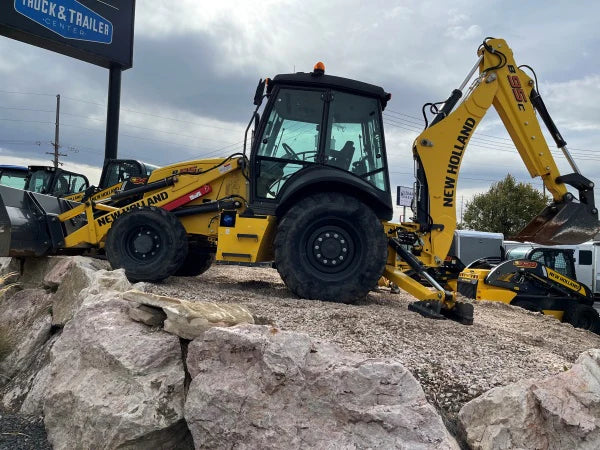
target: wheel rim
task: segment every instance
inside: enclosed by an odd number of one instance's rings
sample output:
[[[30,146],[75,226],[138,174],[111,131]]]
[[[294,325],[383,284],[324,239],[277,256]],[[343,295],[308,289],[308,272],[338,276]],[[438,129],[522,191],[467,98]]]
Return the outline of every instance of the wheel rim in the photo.
[[[163,246],[163,240],[159,231],[153,227],[147,226],[141,226],[131,229],[127,234],[125,240],[125,249],[129,257],[139,262],[148,262],[159,258],[161,250]]]
[[[316,273],[323,274],[338,274],[355,269],[354,263],[358,255],[357,237],[354,231],[345,223],[321,223],[315,224],[306,231],[305,236],[305,254],[310,266]]]

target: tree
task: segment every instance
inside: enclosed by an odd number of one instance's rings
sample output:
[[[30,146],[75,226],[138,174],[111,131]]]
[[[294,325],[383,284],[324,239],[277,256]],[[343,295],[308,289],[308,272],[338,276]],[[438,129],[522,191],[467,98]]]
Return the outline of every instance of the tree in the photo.
[[[487,193],[475,195],[471,202],[467,203],[463,221],[465,228],[482,231],[503,233],[507,237],[514,236],[523,228],[546,206],[546,201],[541,193],[528,183],[517,183],[514,177],[509,174],[502,180],[493,184]]]

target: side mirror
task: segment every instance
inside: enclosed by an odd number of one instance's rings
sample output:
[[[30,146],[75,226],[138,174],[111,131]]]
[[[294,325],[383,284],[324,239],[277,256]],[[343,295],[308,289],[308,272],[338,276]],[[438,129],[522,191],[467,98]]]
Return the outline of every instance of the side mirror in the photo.
[[[262,102],[263,95],[265,86],[266,84],[266,80],[260,79],[255,93],[254,100],[253,104],[256,106],[260,106]]]

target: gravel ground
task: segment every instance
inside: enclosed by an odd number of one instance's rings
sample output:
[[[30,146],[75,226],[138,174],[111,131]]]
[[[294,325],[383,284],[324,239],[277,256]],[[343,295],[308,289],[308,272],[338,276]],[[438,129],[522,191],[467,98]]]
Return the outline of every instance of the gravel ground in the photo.
[[[0,450],[51,450],[52,448],[46,439],[46,434],[44,426],[40,419],[34,419],[22,417],[0,410]]]
[[[254,314],[258,322],[272,324],[283,329],[299,331],[336,343],[345,349],[375,357],[392,357],[402,362],[421,383],[429,401],[441,412],[450,430],[453,431],[457,414],[464,403],[495,386],[504,385],[526,378],[542,378],[569,369],[581,352],[591,348],[600,348],[600,336],[562,324],[553,318],[496,302],[478,302],[475,306],[474,326],[466,326],[447,320],[438,321],[427,319],[407,310],[408,304],[416,299],[406,293],[394,294],[385,288],[369,294],[368,298],[355,306],[300,299],[287,290],[275,269],[266,268],[215,265],[204,274],[194,278],[170,278],[162,284],[150,285],[149,290],[154,293],[192,300],[241,303]]]

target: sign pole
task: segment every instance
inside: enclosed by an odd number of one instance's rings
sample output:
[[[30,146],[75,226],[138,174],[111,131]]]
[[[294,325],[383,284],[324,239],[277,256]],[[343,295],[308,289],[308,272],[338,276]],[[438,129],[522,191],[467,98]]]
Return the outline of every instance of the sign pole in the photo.
[[[120,105],[121,83],[121,74],[122,70],[120,66],[111,66],[109,73],[109,84],[108,95],[107,118],[106,135],[105,148],[105,162],[110,159],[116,159],[118,152],[118,143],[119,121]]]

